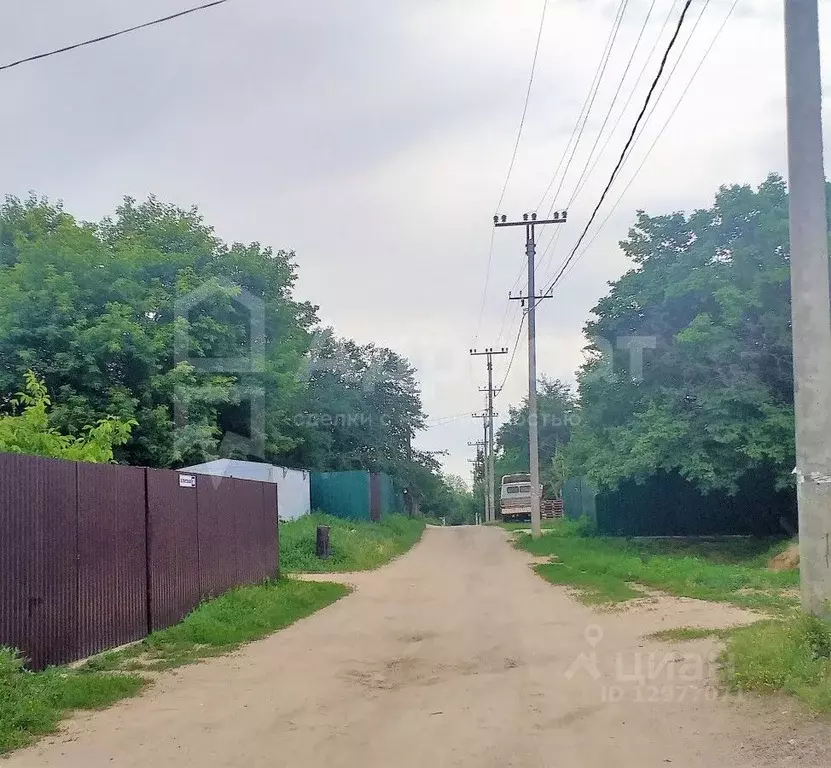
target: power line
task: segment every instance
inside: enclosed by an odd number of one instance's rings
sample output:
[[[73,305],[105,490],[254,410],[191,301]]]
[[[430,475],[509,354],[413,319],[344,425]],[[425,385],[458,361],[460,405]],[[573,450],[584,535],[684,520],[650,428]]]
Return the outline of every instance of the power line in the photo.
[[[727,24],[740,0],[734,0],[728,12],[682,92],[678,100],[645,155],[640,164],[603,221],[576,259],[578,259],[590,248],[625,196],[627,192],[646,163],[658,142],[666,130],[691,87],[694,81]]]
[[[430,429],[445,426],[459,420],[463,417],[467,418],[470,412],[466,411],[462,413],[445,416],[434,417],[430,418],[425,421],[424,429]]]
[[[503,337],[503,333],[506,329],[506,322],[513,303],[507,300],[505,309],[497,338],[497,343],[501,344]],[[508,327],[508,333],[504,336],[507,338],[511,338],[514,323],[517,313],[515,312]],[[519,307],[514,306],[515,309],[519,309]]]
[[[495,210],[501,207],[515,163],[523,131],[533,85],[547,8],[548,0],[544,0],[536,42],[533,56],[531,69],[518,131],[507,173]],[[477,342],[486,303],[493,256],[494,236],[493,230],[489,246],[482,300],[475,333],[473,339],[473,345]]]
[[[565,207],[569,209],[587,180],[587,172],[592,161],[594,154],[613,111],[618,98],[647,28],[648,23],[657,1],[653,0],[650,6],[621,77],[610,105],[576,185],[575,189]],[[602,152],[595,158],[599,160]],[[612,131],[607,136],[611,137]]]
[[[516,159],[527,113],[536,67],[544,25],[548,0],[544,0],[537,38],[534,51],[530,75],[523,108],[518,131],[511,159],[506,177],[495,211],[499,210],[503,201]]]
[[[146,28],[157,25],[229,2],[229,0],[214,0],[211,2],[144,23],[78,43],[73,44],[54,50],[34,55],[0,66],[0,71],[7,70],[28,63],[65,53],[84,47],[99,43]]]
[[[593,173],[623,117],[636,92],[639,85],[673,15],[678,0],[673,1],[659,32],[627,99],[612,129],[608,134],[603,146],[596,157],[592,166],[582,184],[578,186],[568,203],[566,207],[570,208],[580,193],[584,189],[588,179]],[[628,160],[632,150],[642,134],[674,73],[694,32],[709,1],[705,0],[702,10],[691,33],[657,97],[653,106],[644,121],[626,158]],[[548,241],[543,251],[542,258],[546,265],[546,276],[542,282],[546,283],[549,278],[547,270],[552,260],[561,230],[559,228]]]
[[[650,104],[652,96],[657,87],[671,52],[674,47],[680,33],[692,0],[686,0],[673,35],[662,58],[658,71],[651,85],[644,102],[616,165],[590,217],[577,242],[552,283],[544,293],[549,293],[557,283],[577,252],[618,174],[635,137],[639,126]]]
[[[650,51],[622,109],[598,154],[594,156],[595,151],[616,103],[627,75],[636,55],[657,1],[652,0],[646,16],[605,118],[596,138],[574,190],[565,208],[570,209],[574,201],[585,186],[588,179],[592,174],[615,132],[633,97],[668,23],[671,18],[673,9],[677,0],[673,0],[672,6]],[[547,269],[562,230],[558,227],[547,243],[541,255],[541,266]]]
[[[503,389],[511,370],[519,344],[526,314],[523,312],[522,318],[521,318],[516,338],[514,342],[507,370],[503,379],[499,387],[500,392]]]
[[[472,345],[475,346],[478,340],[479,333],[481,329],[481,325],[488,292],[489,279],[491,270],[494,245],[494,231],[492,230],[486,266],[486,270],[481,304],[475,332],[473,338]]]
[[[576,123],[555,171],[538,204],[537,209],[541,208],[558,177],[568,154],[568,159],[557,190],[553,196],[552,211],[560,190],[577,150],[603,77],[621,24],[628,0],[622,0],[611,29],[602,55]],[[569,156],[569,147],[572,151]]]
[[[635,140],[635,144],[644,132],[652,116],[661,102],[663,95],[672,79],[697,29],[711,0],[704,0],[701,10],[674,64],[661,88],[644,121]]]

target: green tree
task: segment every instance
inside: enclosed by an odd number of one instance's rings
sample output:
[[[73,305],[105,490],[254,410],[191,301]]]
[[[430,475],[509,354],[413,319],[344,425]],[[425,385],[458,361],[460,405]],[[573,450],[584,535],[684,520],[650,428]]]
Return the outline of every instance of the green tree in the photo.
[[[388,473],[401,484],[406,484],[411,441],[416,432],[424,426],[424,415],[415,371],[408,361],[392,350],[372,344],[360,345],[351,340],[338,338],[330,328],[317,331],[300,375],[307,387],[297,401],[299,406],[294,421],[301,437],[298,447],[291,456],[294,462],[304,466],[327,470],[365,469]]]
[[[19,392],[10,400],[10,413],[0,415],[0,452],[29,454],[46,457],[102,463],[108,463],[114,460],[113,448],[127,443],[135,423],[111,417],[99,420],[96,424],[85,426],[80,436],[62,434],[50,424],[50,401],[46,386],[29,370],[25,375],[24,391]]]
[[[275,463],[323,469],[365,469],[388,472],[402,489],[425,471],[438,477],[440,468],[410,452],[410,442],[425,420],[413,367],[393,350],[337,337],[331,329],[319,329],[314,305],[293,298],[297,274],[294,254],[259,245],[222,242],[195,208],[183,209],[151,198],[141,203],[127,197],[112,216],[99,224],[81,223],[48,199],[9,197],[0,209],[0,400],[12,397],[27,369],[37,370],[52,396],[49,426],[64,435],[80,436],[87,426],[112,419],[135,424],[126,442],[115,444],[116,459],[127,463],[166,467],[196,463],[230,453],[248,459],[245,441],[229,442],[228,435],[254,438],[264,446],[264,458]],[[254,370],[225,371],[210,360],[247,358],[253,351]],[[263,421],[250,418],[251,400],[264,392]],[[187,418],[175,425],[176,403]]]
[[[553,461],[558,448],[568,443],[575,425],[579,422],[580,414],[576,397],[569,386],[560,381],[542,377],[538,385],[538,425],[541,478],[548,494],[556,493],[554,480]],[[495,478],[496,494],[495,499],[499,499],[499,486],[501,477],[506,474],[529,473],[528,398],[524,398],[520,407],[510,407],[508,420],[500,427],[496,434]]]
[[[54,399],[53,421],[64,432],[76,433],[86,424],[109,415],[139,422],[129,442],[119,452],[119,458],[131,463],[166,466],[216,457],[222,433],[237,431],[246,435],[245,392],[259,385],[266,391],[266,453],[272,457],[295,447],[297,438],[287,419],[302,385],[295,375],[308,345],[308,333],[315,320],[314,308],[290,298],[296,277],[293,256],[257,245],[223,244],[195,211],[162,204],[152,197],[142,205],[127,197],[114,218],[97,225],[79,223],[58,206],[34,197],[24,201],[8,198],[0,213],[0,392],[10,393],[25,371],[33,367],[42,375]],[[252,374],[202,371],[174,361],[174,332],[188,337],[188,358],[240,357],[249,342],[250,313],[239,299],[242,291],[264,306],[265,339],[262,370]],[[172,404],[177,393],[189,396],[187,429],[174,431]],[[202,289],[205,297],[183,317],[176,318],[176,302],[196,289]]]
[[[792,359],[791,349],[787,194],[783,180],[772,175],[755,191],[748,186],[722,187],[712,207],[686,215],[682,213],[652,217],[641,211],[622,248],[636,266],[616,282],[594,310],[596,318],[586,325],[590,356],[579,377],[581,425],[570,445],[567,459],[571,472],[587,471],[597,485],[614,488],[622,479],[644,479],[659,471],[678,472],[703,490],[722,489],[735,493],[742,478],[755,471],[772,473],[780,488],[789,484],[794,463]],[[654,349],[645,350],[642,376],[633,375],[627,351],[618,340],[635,336],[654,338]]]

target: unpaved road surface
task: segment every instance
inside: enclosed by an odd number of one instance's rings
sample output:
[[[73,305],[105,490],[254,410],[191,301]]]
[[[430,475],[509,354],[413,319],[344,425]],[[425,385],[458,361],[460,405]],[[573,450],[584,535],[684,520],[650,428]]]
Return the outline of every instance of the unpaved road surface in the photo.
[[[712,685],[711,643],[668,645],[641,639],[644,634],[669,625],[731,623],[747,618],[737,611],[692,601],[659,600],[620,614],[587,609],[531,572],[528,558],[512,548],[502,530],[472,528],[428,529],[424,541],[407,556],[376,572],[347,577],[357,587],[353,594],[312,617],[228,657],[212,660],[163,676],[144,696],[69,722],[60,734],[8,759],[6,768],[152,768],[237,768],[441,768],[445,766],[601,768],[776,766],[831,766],[830,724],[797,716],[780,700],[737,700],[720,695]]]

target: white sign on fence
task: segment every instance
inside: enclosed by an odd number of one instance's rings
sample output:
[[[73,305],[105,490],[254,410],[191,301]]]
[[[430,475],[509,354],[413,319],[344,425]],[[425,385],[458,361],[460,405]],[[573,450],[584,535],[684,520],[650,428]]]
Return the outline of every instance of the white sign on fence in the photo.
[[[191,475],[179,474],[179,486],[185,488],[196,488],[196,475]]]

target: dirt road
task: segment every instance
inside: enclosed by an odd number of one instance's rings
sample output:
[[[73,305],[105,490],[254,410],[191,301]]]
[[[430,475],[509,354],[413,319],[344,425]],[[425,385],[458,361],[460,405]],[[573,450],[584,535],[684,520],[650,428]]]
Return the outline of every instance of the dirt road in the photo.
[[[675,624],[723,624],[743,619],[740,612],[694,602],[663,601],[624,613],[599,613],[583,607],[530,571],[528,558],[510,547],[503,532],[491,528],[430,529],[415,551],[380,571],[349,577],[357,591],[313,617],[229,657],[207,661],[165,676],[144,696],[70,722],[61,734],[8,759],[7,768],[149,768],[215,767],[440,768],[444,766],[499,767],[626,768],[674,765],[682,767],[831,765],[827,723],[798,722],[774,702],[723,700],[711,686],[710,643],[673,646],[642,640],[644,633]]]

